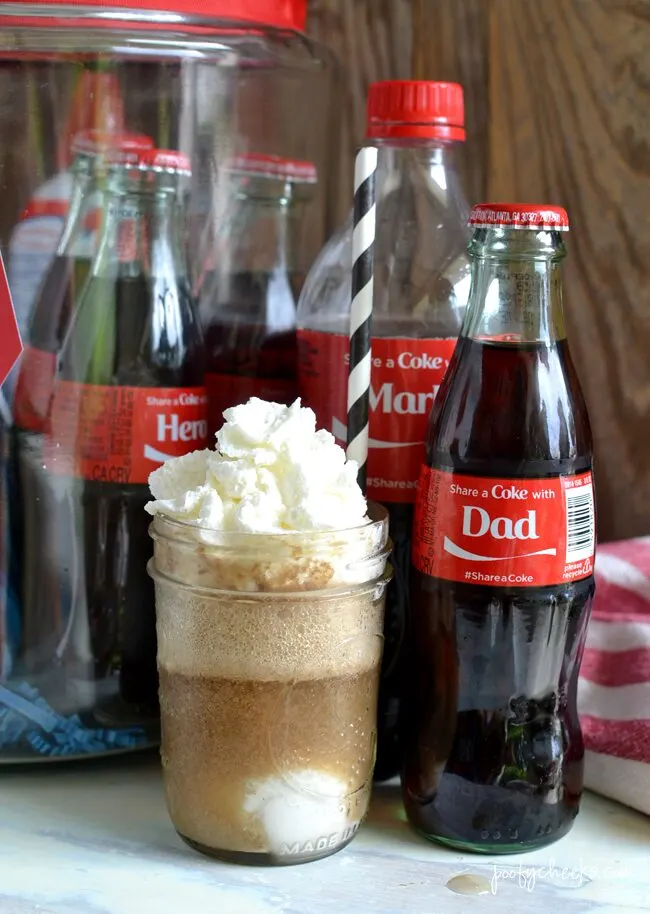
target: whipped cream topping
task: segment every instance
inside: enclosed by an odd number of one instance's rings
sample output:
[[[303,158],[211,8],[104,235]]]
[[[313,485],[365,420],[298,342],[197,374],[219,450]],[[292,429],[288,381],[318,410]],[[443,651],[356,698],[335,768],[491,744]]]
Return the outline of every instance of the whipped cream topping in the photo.
[[[149,484],[154,500],[145,506],[151,515],[158,513],[202,528],[247,533],[275,533],[344,530],[368,523],[365,498],[357,482],[358,465],[349,460],[330,432],[316,429],[316,418],[313,410],[301,406],[300,399],[288,406],[252,398],[246,403],[224,411],[225,424],[217,434],[216,450],[202,450],[169,460],[150,475]]]

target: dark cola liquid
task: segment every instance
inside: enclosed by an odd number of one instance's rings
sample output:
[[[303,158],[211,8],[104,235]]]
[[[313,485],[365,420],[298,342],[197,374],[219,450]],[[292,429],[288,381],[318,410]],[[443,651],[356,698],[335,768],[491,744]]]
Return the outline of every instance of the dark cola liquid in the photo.
[[[121,701],[143,713],[156,713],[158,701],[158,680],[156,666],[155,600],[153,582],[145,570],[152,553],[152,542],[148,534],[150,518],[143,509],[150,496],[148,485],[83,480],[79,509],[84,525],[83,545],[86,595],[96,678],[107,677],[119,670],[119,693]],[[203,362],[198,333],[192,325],[193,306],[189,288],[182,279],[166,292],[168,305],[185,325],[180,336],[156,325],[149,305],[154,293],[145,278],[94,281],[97,297],[102,297],[102,283],[107,297],[114,295],[115,337],[118,341],[113,368],[113,384],[120,386],[145,387],[197,387],[203,384]]]
[[[57,353],[72,318],[73,306],[88,276],[90,265],[90,259],[65,257],[60,255],[55,257],[47,274],[30,320],[30,344]]]
[[[211,435],[221,427],[223,409],[245,402],[251,396],[287,404],[293,403],[297,395],[297,338],[295,326],[295,288],[299,280],[283,271],[271,273],[239,272],[228,277],[228,298],[205,320],[206,377],[209,399],[209,422]]]
[[[400,731],[400,699],[403,688],[404,644],[406,632],[406,621],[409,611],[409,594],[410,560],[414,505],[406,503],[384,503],[389,515],[389,534],[393,546],[390,559],[393,575],[386,592],[384,635],[384,648],[378,700],[377,731],[377,755],[373,779],[378,782],[385,781],[398,775],[402,764],[402,749]]]
[[[100,681],[118,673],[120,702],[113,707],[110,703],[103,706],[108,716],[114,709],[118,718],[125,713],[121,708],[122,702],[139,713],[156,713],[158,685],[156,667],[155,609],[153,582],[146,573],[146,566],[152,552],[148,534],[149,517],[143,509],[150,496],[146,485],[122,485],[84,481],[80,487],[78,509],[84,519],[83,564],[85,575],[85,592],[95,677]]]
[[[584,747],[576,708],[577,679],[594,589],[593,577],[568,585],[532,588],[480,586],[437,579],[415,571],[412,577],[407,696],[404,712],[405,761],[403,772],[403,796],[410,823],[425,835],[456,846],[489,852],[518,851],[552,842],[568,831],[577,812],[582,788]],[[453,397],[444,396],[453,379],[447,377],[436,405],[427,457],[430,466],[458,473],[510,478],[545,477],[579,473],[591,468],[591,436],[579,384],[565,344],[490,344],[464,339],[453,381]]]

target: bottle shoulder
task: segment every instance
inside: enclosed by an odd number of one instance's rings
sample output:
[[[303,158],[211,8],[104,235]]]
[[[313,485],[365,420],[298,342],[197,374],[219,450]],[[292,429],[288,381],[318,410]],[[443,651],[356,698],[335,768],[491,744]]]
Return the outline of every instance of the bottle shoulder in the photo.
[[[428,245],[425,237],[411,235],[406,231],[394,233],[393,237],[375,248],[373,307],[373,333],[379,336],[402,335],[423,337],[458,336],[470,290],[470,262],[463,242],[442,257],[435,254],[435,245]],[[320,329],[330,332],[347,332],[352,292],[352,228],[350,222],[331,237],[317,258],[307,276],[298,301],[297,320],[299,328]]]
[[[72,193],[73,177],[69,171],[61,171],[44,182],[33,192],[32,199],[41,201],[49,199],[60,199],[67,200]]]
[[[469,295],[470,269],[467,247],[469,232],[466,224],[468,212],[455,172],[444,169],[436,157],[411,150],[383,150],[377,173],[376,228],[374,248],[373,333],[384,337],[399,332],[407,336],[454,336],[458,334]],[[327,241],[308,274],[298,304],[298,326],[304,328],[346,331],[351,299],[353,216],[350,211],[346,220]]]
[[[328,240],[317,256],[305,279],[297,304],[297,318],[298,326],[315,328],[324,325],[336,324],[342,320],[347,320],[350,306],[352,259],[352,218],[351,213],[347,220]]]
[[[196,311],[196,304],[185,276],[174,277],[176,281],[162,285],[143,274],[123,278],[119,276],[91,276],[79,299],[60,353],[60,369],[63,378],[93,384],[144,386],[175,386],[191,378],[193,383],[200,383],[202,378],[203,338]]]
[[[428,453],[431,464],[452,466],[455,470],[477,475],[498,476],[544,476],[575,472],[592,464],[592,441],[588,417],[581,389],[564,339],[558,343],[498,344],[463,338],[458,345],[450,367],[432,411],[429,430]]]

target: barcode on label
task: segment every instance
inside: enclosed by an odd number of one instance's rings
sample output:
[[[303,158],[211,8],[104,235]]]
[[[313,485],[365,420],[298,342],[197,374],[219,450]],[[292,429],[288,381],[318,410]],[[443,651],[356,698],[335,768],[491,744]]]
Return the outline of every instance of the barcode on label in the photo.
[[[582,561],[593,556],[595,545],[595,529],[593,487],[590,483],[565,491],[566,501],[566,527],[567,531],[566,546],[566,564]]]

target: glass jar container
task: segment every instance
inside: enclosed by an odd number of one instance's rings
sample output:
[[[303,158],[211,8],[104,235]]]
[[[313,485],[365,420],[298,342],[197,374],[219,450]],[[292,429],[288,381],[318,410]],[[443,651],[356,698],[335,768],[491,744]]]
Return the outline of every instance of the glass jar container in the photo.
[[[44,272],[65,220],[72,181],[69,173],[71,140],[81,129],[128,130],[149,135],[156,147],[179,149],[192,158],[193,176],[190,187],[190,271],[201,270],[205,253],[200,241],[212,235],[203,230],[208,219],[220,218],[220,188],[229,182],[221,179],[220,166],[235,153],[252,152],[314,162],[320,176],[326,175],[325,155],[332,126],[330,114],[334,67],[331,55],[304,35],[307,0],[177,0],[139,0],[110,7],[93,0],[76,5],[53,2],[11,3],[0,1],[0,137],[0,164],[0,186],[3,202],[0,218],[0,245],[12,279],[12,261],[32,255],[32,272]],[[324,239],[322,189],[309,218],[309,262]],[[13,281],[12,292],[21,328],[25,325],[35,290],[33,280],[25,292]],[[320,111],[317,119],[308,116],[316,107]]]
[[[251,152],[315,162],[319,175],[325,174],[333,68],[331,56],[304,35],[307,0],[176,0],[137,0],[106,6],[97,0],[79,3],[41,2],[17,3],[0,1],[0,192],[0,246],[19,324],[26,340],[35,304],[58,247],[74,191],[74,138],[90,130],[112,135],[138,134],[157,148],[175,150],[189,159],[190,165],[180,177],[177,197],[191,283],[196,281],[227,213],[230,181],[226,165],[233,157]],[[140,748],[158,740],[153,729],[134,712],[131,719],[109,726],[96,712],[117,691],[119,662],[112,677],[96,677],[91,690],[75,691],[54,650],[41,671],[58,679],[57,694],[66,695],[65,706],[47,700],[25,662],[25,569],[35,562],[23,526],[24,513],[17,473],[13,399],[19,364],[0,392],[0,412],[6,443],[0,469],[4,485],[0,497],[4,528],[0,543],[0,568],[8,568],[0,589],[0,763],[97,755]],[[305,210],[315,253],[323,238],[322,184]],[[52,613],[61,623],[75,595],[60,587],[61,605],[53,598]],[[316,123],[308,114],[316,105],[320,112]]]

